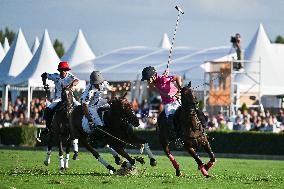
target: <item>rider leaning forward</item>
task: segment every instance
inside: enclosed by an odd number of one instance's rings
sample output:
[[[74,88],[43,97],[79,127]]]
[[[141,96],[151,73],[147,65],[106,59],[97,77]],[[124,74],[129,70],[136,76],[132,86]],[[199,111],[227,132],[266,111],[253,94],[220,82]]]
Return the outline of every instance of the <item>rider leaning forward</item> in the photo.
[[[175,112],[180,105],[177,98],[175,96],[177,92],[181,89],[182,81],[181,76],[168,76],[168,70],[164,70],[166,71],[162,75],[158,75],[154,67],[150,66],[145,68],[144,68],[142,72],[142,77],[141,81],[147,80],[146,81],[161,95],[163,106],[164,104],[164,109],[171,131],[176,131],[174,132],[170,133],[174,135],[178,133],[176,128],[175,127],[174,123],[173,116]],[[179,136],[174,136],[174,138],[179,138]]]
[[[55,86],[55,91],[53,100],[51,104],[49,104],[45,110],[44,114],[44,118],[46,122],[46,129],[42,132],[45,133],[45,134],[49,132],[51,128],[51,124],[55,110],[56,106],[61,100],[61,95],[63,87],[67,87],[71,88],[79,83],[79,79],[69,72],[71,70],[68,64],[68,62],[60,62],[58,65],[58,69],[59,73],[52,73],[52,74],[44,72],[41,76],[44,84],[45,82],[46,84],[46,79],[52,80],[54,82]],[[76,106],[80,104],[81,103],[77,102],[75,98],[73,98],[74,105]]]
[[[95,126],[101,127],[105,125],[99,116],[98,111],[99,108],[109,108],[110,106],[107,101],[108,100],[103,97],[103,94],[107,91],[111,91],[112,87],[109,85],[107,81],[105,81],[100,71],[93,71],[90,76],[90,82],[84,91],[81,97],[81,104],[82,102],[84,116],[82,121],[83,125],[84,129],[87,129],[87,133],[88,132],[92,131],[86,128],[92,128]],[[84,127],[84,126],[88,125],[90,127]],[[94,124],[96,125],[89,125],[91,124],[95,123]]]

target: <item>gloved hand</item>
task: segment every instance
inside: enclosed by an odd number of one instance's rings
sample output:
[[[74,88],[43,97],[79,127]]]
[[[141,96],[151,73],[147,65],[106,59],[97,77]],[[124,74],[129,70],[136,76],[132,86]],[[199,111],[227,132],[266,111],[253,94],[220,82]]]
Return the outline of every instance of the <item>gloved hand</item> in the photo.
[[[47,79],[47,73],[45,72],[42,74],[41,75],[42,79]]]

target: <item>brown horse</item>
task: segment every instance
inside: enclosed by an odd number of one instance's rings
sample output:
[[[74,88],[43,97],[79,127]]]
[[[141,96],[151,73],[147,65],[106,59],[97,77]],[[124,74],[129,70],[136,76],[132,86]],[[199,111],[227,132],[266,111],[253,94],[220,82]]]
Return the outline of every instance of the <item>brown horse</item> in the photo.
[[[199,118],[198,117],[196,109],[197,100],[192,90],[191,86],[191,82],[189,82],[188,86],[181,88],[181,106],[177,110],[174,115],[174,121],[175,125],[180,131],[180,137],[184,144],[184,147],[188,152],[195,160],[201,172],[204,176],[209,177],[208,171],[210,167],[212,167],[215,161],[215,157],[213,153],[209,143],[203,127]],[[158,120],[159,136],[160,142],[165,153],[172,163],[173,166],[176,170],[176,176],[180,176],[181,172],[178,164],[174,157],[171,153],[169,149],[170,140],[169,139],[170,133],[168,125],[166,116],[163,111],[159,116]],[[202,160],[199,157],[196,152],[196,147],[202,146],[207,153],[209,154],[210,160],[207,164],[203,164]]]
[[[93,125],[94,130],[93,132],[95,141],[103,135],[103,139],[99,139],[106,145],[108,145],[112,148],[119,154],[123,157],[126,158],[131,165],[135,165],[135,160],[144,165],[144,159],[140,157],[132,158],[124,149],[127,145],[136,147],[141,148],[142,146],[145,147],[145,151],[150,159],[150,165],[154,167],[157,163],[150,149],[148,144],[144,140],[139,138],[134,134],[132,126],[136,127],[139,126],[139,121],[132,109],[131,105],[125,97],[119,98],[115,98],[110,101],[110,108],[104,112],[103,120],[106,126],[102,128],[97,127]],[[72,128],[72,132],[75,138],[79,137],[78,138],[89,151],[97,158],[98,154],[91,145],[90,143],[92,139],[90,139],[90,135],[85,132],[82,126],[82,121],[83,115],[82,106],[77,106],[72,113],[71,118]]]

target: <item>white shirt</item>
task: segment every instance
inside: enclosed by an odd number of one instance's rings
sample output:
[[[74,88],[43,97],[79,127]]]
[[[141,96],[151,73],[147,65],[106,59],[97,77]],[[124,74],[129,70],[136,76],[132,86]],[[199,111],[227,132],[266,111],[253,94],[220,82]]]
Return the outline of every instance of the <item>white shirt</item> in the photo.
[[[103,98],[103,93],[104,95],[107,91],[112,89],[112,87],[107,83],[109,82],[105,81],[103,83],[99,85],[100,90],[96,89],[93,84],[88,84],[86,88],[81,97],[81,102],[88,105],[91,103],[91,105],[95,105],[96,106],[98,104],[99,100]]]
[[[67,86],[71,84],[73,81],[77,79],[77,80],[79,79],[74,76],[74,75],[69,72],[68,72],[65,78],[60,78],[60,74],[58,73],[49,74],[48,72],[47,77],[48,79],[53,81],[55,85],[55,90],[54,99],[61,99],[62,88]]]

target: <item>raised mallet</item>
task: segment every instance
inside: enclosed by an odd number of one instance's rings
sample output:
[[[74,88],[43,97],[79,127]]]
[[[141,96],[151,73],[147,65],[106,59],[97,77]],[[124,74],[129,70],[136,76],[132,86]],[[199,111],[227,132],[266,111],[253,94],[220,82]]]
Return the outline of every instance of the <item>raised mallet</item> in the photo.
[[[176,10],[177,8],[178,14],[175,27],[174,33],[172,41],[171,46],[169,53],[168,61],[167,66],[167,72],[169,72],[169,66],[171,59],[171,57],[172,53],[175,40],[177,30],[180,16],[180,14],[184,14],[184,12],[180,7],[176,6],[175,5]]]

